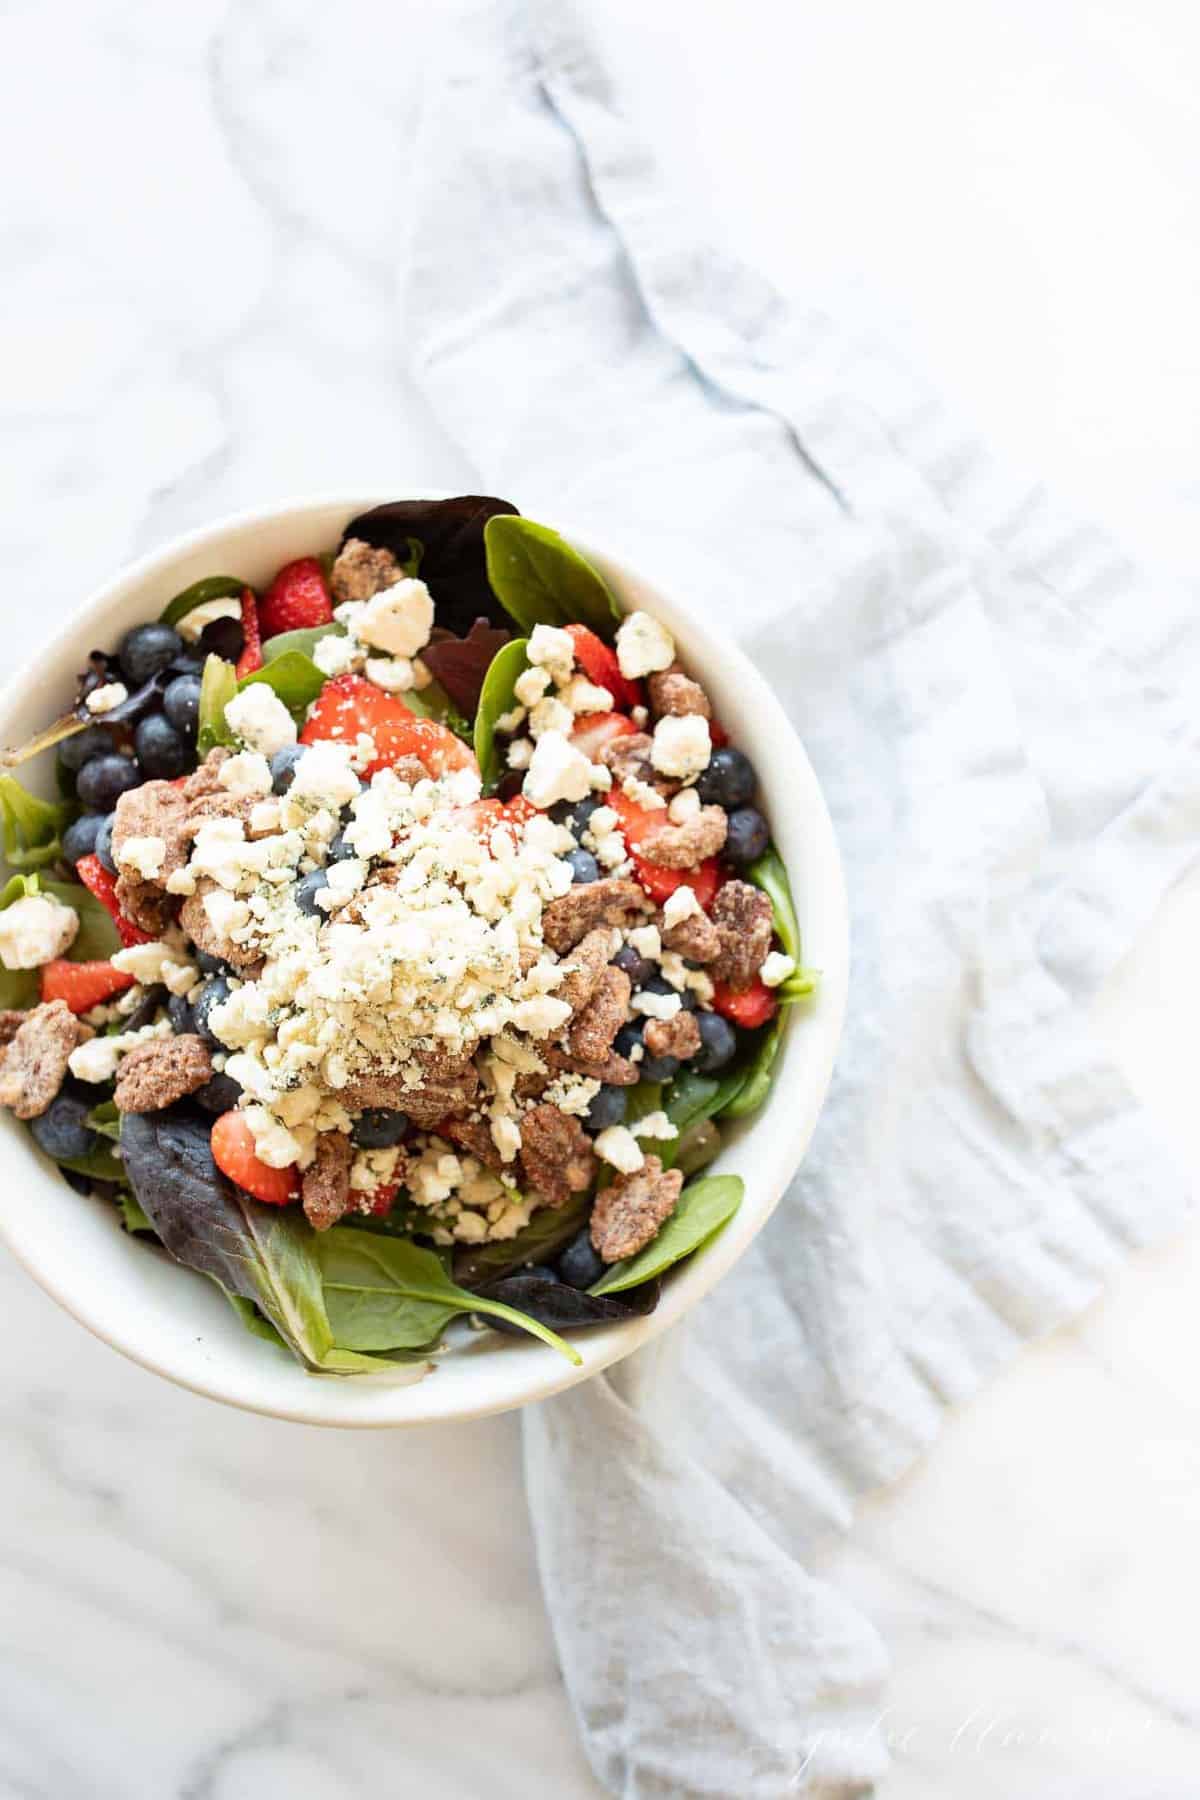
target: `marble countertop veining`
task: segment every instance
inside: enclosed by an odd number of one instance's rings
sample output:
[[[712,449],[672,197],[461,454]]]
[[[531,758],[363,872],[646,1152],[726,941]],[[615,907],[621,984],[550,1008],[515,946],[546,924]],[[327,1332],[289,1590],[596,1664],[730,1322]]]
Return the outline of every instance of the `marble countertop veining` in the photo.
[[[523,1505],[514,1419],[404,1434],[330,1434],[246,1417],[175,1390],[97,1346],[4,1258],[0,1294],[10,1366],[2,1397],[5,1501],[0,1514],[0,1800],[349,1800],[367,1792],[471,1800],[551,1788],[565,1799],[598,1793],[572,1731],[542,1609]],[[20,667],[52,620],[123,561],[192,523],[289,492],[408,480],[455,487],[472,473],[404,382],[391,263],[429,8],[271,0],[12,2],[2,16],[0,138],[10,179],[0,252],[5,326],[0,428],[7,506],[0,546],[8,667]],[[832,287],[876,318],[1011,451],[1035,463],[1165,567],[1192,570],[1200,409],[1200,232],[1194,205],[1200,137],[1185,52],[1195,21],[1173,0],[985,0],[799,7],[593,0],[592,10],[637,113],[671,167],[733,241],[786,281]],[[1194,1652],[1200,1512],[1200,1234],[1140,1259],[1079,1324],[1039,1346],[947,1425],[944,1441],[820,1560],[880,1621],[896,1658],[891,1702],[875,1727],[894,1747],[886,1800],[1194,1800],[1200,1707]],[[1197,879],[1183,886],[1103,998],[1097,1023],[1193,1164],[1200,1167],[1190,1036],[1200,994]]]

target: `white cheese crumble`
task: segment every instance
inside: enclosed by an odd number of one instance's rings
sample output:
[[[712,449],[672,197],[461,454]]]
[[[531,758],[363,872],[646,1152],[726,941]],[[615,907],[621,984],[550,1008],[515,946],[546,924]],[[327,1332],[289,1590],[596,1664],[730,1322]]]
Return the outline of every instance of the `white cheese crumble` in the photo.
[[[671,634],[653,616],[641,611],[635,611],[624,619],[616,634],[616,652],[621,673],[628,679],[632,680],[669,668],[675,659],[675,645]]]
[[[644,1166],[644,1155],[633,1133],[624,1125],[614,1125],[600,1132],[594,1139],[594,1149],[599,1157],[621,1173],[633,1174]]]
[[[161,939],[125,947],[113,953],[110,959],[113,967],[132,976],[137,983],[148,986],[165,981],[167,972],[177,970],[189,970],[194,981],[196,972],[193,964],[169,943]]]
[[[284,704],[266,682],[253,682],[227,703],[225,710],[225,723],[247,746],[269,758],[281,749],[297,741],[296,725]]]
[[[50,894],[24,895],[0,913],[0,961],[10,970],[36,968],[64,954],[76,937],[79,927],[78,915]]]
[[[364,660],[363,648],[354,637],[331,632],[318,639],[311,652],[313,661],[321,672],[331,677],[357,670],[362,667]]]
[[[699,914],[703,911],[691,886],[684,884],[672,892],[664,903],[662,911],[662,922],[665,929],[669,930],[694,915]]]
[[[529,713],[529,734],[536,741],[548,731],[554,731],[565,736],[572,731],[574,724],[574,715],[557,697],[547,696],[534,704]]]
[[[411,577],[402,577],[397,582],[373,595],[353,618],[350,625],[351,632],[362,642],[390,657],[413,658],[428,642],[434,619],[434,604],[427,585],[421,580]]]
[[[538,739],[523,784],[523,794],[535,807],[544,810],[561,801],[575,802],[588,796],[593,782],[590,761],[557,730],[549,730]]]
[[[551,677],[565,683],[570,677],[574,662],[574,643],[569,631],[544,624],[536,624],[530,637],[527,648],[528,661],[534,666],[546,669]]]
[[[90,1084],[104,1083],[112,1079],[123,1056],[138,1045],[156,1038],[172,1036],[172,1028],[168,1020],[162,1019],[136,1031],[95,1037],[71,1052],[67,1062],[71,1073],[79,1079]]]
[[[658,961],[662,951],[661,935],[657,926],[650,924],[632,929],[627,934],[627,941],[640,956],[650,961]]]
[[[104,684],[93,689],[86,698],[86,709],[95,716],[103,715],[113,710],[128,698],[128,690],[125,684],[119,681]]]
[[[670,1020],[679,1013],[682,1003],[678,993],[666,995],[643,991],[633,994],[630,1004],[633,1011],[661,1021]]]
[[[654,768],[671,777],[687,780],[701,773],[708,765],[712,747],[708,720],[698,714],[678,716],[666,715],[656,723],[651,752],[651,761]]]
[[[407,692],[414,687],[414,670],[412,661],[406,656],[387,658],[367,658],[364,671],[368,680],[385,692],[396,694]]]
[[[699,795],[693,787],[680,790],[668,803],[668,816],[672,823],[680,825],[686,824],[698,816],[701,810],[701,803]]]
[[[633,1123],[630,1129],[635,1137],[666,1141],[678,1137],[678,1130],[662,1109],[648,1113]]]
[[[266,796],[272,792],[272,779],[270,766],[265,756],[257,751],[244,751],[233,755],[222,763],[218,772],[218,781],[221,787],[233,793]]]
[[[772,988],[777,987],[795,972],[796,964],[794,958],[782,952],[773,950],[766,957],[760,966],[759,975],[765,986]]]
[[[593,683],[583,676],[575,676],[560,689],[559,698],[574,716],[599,712],[610,712],[613,708],[613,697],[609,690]]]
[[[155,881],[160,874],[166,854],[165,840],[157,836],[128,836],[122,843],[115,857],[121,869],[130,869],[142,880]]]
[[[350,748],[340,743],[325,741],[309,745],[298,762],[288,796],[293,802],[307,800],[315,806],[326,806],[335,812],[354,799],[361,792],[361,782],[352,767]]]

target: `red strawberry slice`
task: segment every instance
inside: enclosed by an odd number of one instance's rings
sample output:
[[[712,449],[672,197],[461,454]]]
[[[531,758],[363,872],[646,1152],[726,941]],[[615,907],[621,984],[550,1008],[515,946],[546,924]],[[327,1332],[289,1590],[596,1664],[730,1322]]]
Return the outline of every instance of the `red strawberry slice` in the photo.
[[[133,985],[133,976],[117,969],[108,961],[74,962],[64,959],[57,959],[43,966],[41,973],[41,997],[43,1002],[63,1000],[74,1014],[82,1013],[109,1000],[116,994]]]
[[[299,1196],[299,1174],[294,1165],[279,1170],[262,1162],[256,1154],[254,1139],[244,1114],[232,1110],[219,1116],[212,1125],[210,1141],[213,1157],[219,1169],[237,1186],[266,1204],[283,1206]]]
[[[703,910],[708,911],[721,884],[721,869],[717,858],[711,858],[694,868],[686,870],[670,869],[654,862],[652,856],[653,837],[666,821],[666,810],[644,808],[615,786],[607,798],[607,803],[618,813],[622,831],[634,865],[635,877],[651,897],[660,904],[683,885],[692,888]]]
[[[383,1217],[390,1213],[400,1189],[400,1183],[379,1184],[369,1195],[369,1211],[372,1216]]]
[[[360,676],[346,673],[327,682],[314,703],[299,739],[304,744],[330,739],[352,746],[359,734],[366,733],[374,739],[377,754],[364,772],[369,776],[404,756],[416,756],[433,777],[458,769],[478,769],[473,752],[446,727],[436,721],[414,715],[397,697],[387,694]]]
[[[777,995],[760,980],[756,980],[752,985],[738,991],[721,982],[714,983],[713,1008],[736,1025],[746,1029],[754,1029],[767,1023],[776,1013],[778,1006]]]
[[[243,590],[241,598],[241,620],[244,640],[242,652],[236,664],[236,673],[240,680],[262,668],[263,662],[257,603],[253,590],[248,587]]]
[[[575,727],[570,736],[570,742],[593,762],[599,761],[601,753],[606,746],[620,737],[635,734],[637,729],[632,720],[623,714],[611,712],[585,716],[583,722]]]
[[[258,605],[258,615],[262,638],[266,640],[283,632],[317,627],[331,621],[333,617],[332,601],[322,565],[316,557],[306,557],[286,564],[278,571]]]
[[[635,706],[643,703],[643,693],[639,684],[623,676],[616,653],[586,626],[574,622],[565,628],[573,640],[575,659],[590,682],[605,689],[611,694],[613,707],[617,711],[629,711]]]
[[[539,814],[539,810],[522,794],[516,794],[504,804],[504,816],[513,824],[520,827]]]
[[[101,903],[112,917],[122,944],[128,946],[151,941],[151,934],[142,930],[125,917],[116,894],[116,879],[104,866],[95,853],[88,853],[77,861],[75,868],[79,880]]]

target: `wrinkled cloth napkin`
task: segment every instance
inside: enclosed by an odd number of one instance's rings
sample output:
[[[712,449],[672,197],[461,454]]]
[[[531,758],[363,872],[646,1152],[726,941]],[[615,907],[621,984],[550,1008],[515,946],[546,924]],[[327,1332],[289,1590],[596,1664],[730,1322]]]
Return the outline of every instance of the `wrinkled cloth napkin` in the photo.
[[[1180,1224],[1190,1198],[1086,1026],[1087,999],[1195,850],[1200,824],[1200,745],[1195,718],[1200,632],[1187,597],[1150,584],[1107,540],[1007,473],[886,355],[724,257],[666,193],[572,7],[557,0],[448,6],[444,65],[429,69],[400,242],[401,343],[416,381],[488,490],[549,521],[569,520],[731,631],[772,681],[804,738],[836,821],[851,895],[853,962],[846,1034],[833,1087],[807,1160],[768,1228],[698,1312],[648,1351],[524,1416],[527,1487],[544,1587],[569,1691],[593,1768],[612,1793],[632,1797],[869,1793],[886,1759],[872,1731],[887,1660],[869,1621],[803,1568],[806,1545],[850,1520],[856,1494],[896,1477],[937,1434],[943,1413],[1030,1339],[1077,1313],[1126,1254]]]

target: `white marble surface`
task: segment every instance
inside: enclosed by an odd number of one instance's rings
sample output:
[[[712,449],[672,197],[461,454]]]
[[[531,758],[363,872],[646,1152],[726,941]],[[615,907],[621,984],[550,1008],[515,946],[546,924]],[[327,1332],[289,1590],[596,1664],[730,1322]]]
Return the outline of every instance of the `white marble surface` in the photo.
[[[7,1263],[0,1287],[8,1347],[0,1536],[0,1795],[48,1800],[334,1800],[357,1795],[595,1794],[571,1730],[531,1564],[512,1420],[403,1436],[323,1434],[240,1416],[174,1391],[95,1345]],[[131,554],[218,512],[292,491],[414,477],[450,486],[468,474],[406,391],[391,327],[390,239],[403,199],[403,145],[421,84],[421,7],[393,6],[385,39],[368,4],[16,0],[4,10],[0,136],[9,177],[1,269],[4,628],[10,664],[35,647],[44,622]],[[1162,564],[1194,571],[1200,404],[1200,240],[1193,9],[1163,0],[975,0],[785,8],[775,0],[606,1],[592,9],[648,131],[722,231],[785,280],[835,285],[940,378],[1008,449],[1035,462]],[[896,1657],[892,1706],[878,1724],[896,1752],[885,1800],[1194,1800],[1200,1712],[1194,1645],[1200,1512],[1200,1235],[1144,1258],[1079,1325],[1036,1348],[961,1415],[906,1483],[866,1504],[854,1536],[821,1560],[880,1620]],[[1191,1161],[1200,1166],[1192,1029],[1200,998],[1200,880],[1181,889],[1101,1002],[1101,1028]]]

